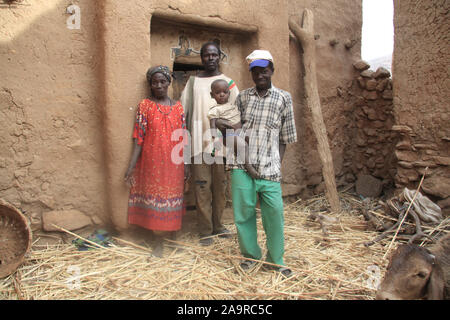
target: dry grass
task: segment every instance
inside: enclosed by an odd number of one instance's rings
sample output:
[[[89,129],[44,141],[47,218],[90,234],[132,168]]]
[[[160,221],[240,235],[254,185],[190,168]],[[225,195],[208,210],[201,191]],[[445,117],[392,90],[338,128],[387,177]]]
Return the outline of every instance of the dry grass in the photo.
[[[63,244],[40,246],[35,244],[22,266],[12,275],[0,281],[0,299],[231,299],[374,299],[374,280],[382,274],[387,262],[381,258],[386,251],[389,238],[368,248],[362,244],[376,237],[376,232],[364,231],[364,221],[357,210],[360,202],[348,195],[341,194],[341,200],[346,210],[339,215],[340,222],[329,229],[329,238],[324,238],[320,225],[307,219],[310,213],[321,211],[327,204],[325,198],[317,198],[306,201],[300,201],[285,206],[285,262],[294,272],[294,276],[287,279],[275,271],[266,269],[261,261],[250,273],[245,273],[239,266],[240,254],[236,236],[230,239],[215,238],[214,246],[206,247],[198,246],[198,235],[188,232],[181,233],[176,241],[166,242],[163,258],[152,257],[150,248],[123,240],[117,239],[115,246],[87,251],[79,251],[71,244]],[[260,219],[258,221],[260,246],[264,247],[265,238]],[[236,232],[233,224],[227,226],[230,230]]]

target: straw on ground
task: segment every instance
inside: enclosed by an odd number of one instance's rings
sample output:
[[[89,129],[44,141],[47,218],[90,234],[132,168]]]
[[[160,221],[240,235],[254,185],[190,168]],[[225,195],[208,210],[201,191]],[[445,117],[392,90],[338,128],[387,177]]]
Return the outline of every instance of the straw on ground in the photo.
[[[78,251],[72,243],[41,246],[35,244],[24,263],[14,274],[0,281],[0,299],[217,299],[374,299],[377,284],[387,263],[383,258],[389,238],[367,249],[363,244],[377,236],[376,232],[363,230],[364,220],[357,210],[359,202],[349,195],[341,194],[341,200],[346,210],[339,214],[339,224],[329,230],[329,236],[324,238],[320,225],[307,219],[311,212],[316,212],[327,206],[327,199],[319,197],[306,201],[298,201],[285,207],[285,264],[294,271],[294,276],[286,279],[281,274],[266,267],[263,261],[258,261],[257,267],[247,274],[240,268],[239,263],[242,258],[236,237],[229,239],[215,238],[214,245],[206,248],[198,245],[198,237],[190,232],[181,233],[176,241],[167,241],[163,258],[155,258],[150,253],[152,248],[115,237],[115,245],[108,248],[97,248],[87,251]],[[260,244],[264,249],[265,237],[259,217],[258,222]],[[231,231],[235,232],[234,225],[227,225]]]

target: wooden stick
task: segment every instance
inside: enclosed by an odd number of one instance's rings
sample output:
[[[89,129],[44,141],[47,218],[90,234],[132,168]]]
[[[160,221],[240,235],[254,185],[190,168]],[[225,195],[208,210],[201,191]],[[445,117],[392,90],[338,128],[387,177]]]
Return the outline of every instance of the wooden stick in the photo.
[[[310,211],[306,201],[302,201],[301,207],[291,208],[286,218],[291,226],[287,231],[286,252],[286,263],[295,272],[291,278],[285,278],[276,272],[257,272],[258,268],[262,268],[264,262],[260,261],[250,273],[243,273],[239,265],[240,260],[245,258],[241,256],[235,239],[225,240],[218,239],[213,246],[206,248],[197,244],[198,236],[184,233],[178,244],[170,243],[176,249],[162,259],[152,259],[143,249],[128,243],[128,239],[106,249],[79,251],[70,243],[50,245],[46,249],[34,248],[19,271],[20,275],[16,284],[24,299],[207,299],[294,299],[298,298],[317,299],[341,299],[350,298],[373,299],[375,290],[366,286],[367,272],[363,271],[372,264],[383,267],[386,261],[382,261],[382,257],[387,247],[377,247],[369,250],[358,244],[362,239],[371,238],[375,232],[354,231],[342,233],[331,233],[334,240],[325,244],[314,239],[322,240],[321,231],[316,228],[305,228],[304,224]],[[18,298],[18,293],[14,286],[13,278],[0,280],[0,299]],[[361,218],[350,212],[343,212],[339,218],[344,225]],[[68,280],[74,277],[80,280],[80,287],[75,289],[68,288]],[[323,196],[314,200],[313,208],[328,202]],[[79,271],[73,272],[67,268],[73,265],[79,266]],[[258,241],[265,241],[264,233],[259,233]],[[439,229],[443,229],[448,223],[443,223]],[[97,249],[94,244],[85,243]],[[263,257],[267,251],[263,247]],[[343,194],[341,199],[348,201]],[[362,203],[352,200],[356,205]],[[258,218],[258,225],[262,221]]]
[[[20,272],[19,270],[12,279],[14,287],[14,289],[17,295],[19,300],[25,300],[24,296],[23,298],[23,293],[21,289]]]
[[[100,245],[87,239],[86,239],[59,226],[54,224],[52,224],[54,227],[60,229],[60,230],[65,232],[82,240],[100,249],[106,250],[115,254],[116,254],[123,256],[127,256],[119,253],[114,250],[110,250],[112,249]]]
[[[120,238],[114,237],[112,237],[113,239],[124,243],[128,245],[130,245],[134,247],[148,252],[152,252],[153,251],[148,248],[144,247],[131,242]]]
[[[435,228],[433,228],[429,234],[430,238],[431,236],[435,231],[439,230],[442,225],[443,225],[445,221],[446,222],[447,219],[442,220]],[[422,246],[424,245],[425,241],[430,240],[431,239],[427,238],[423,240],[419,246],[423,247]]]
[[[315,41],[313,31],[314,22],[313,18],[313,14],[311,10],[305,9],[303,16],[302,28],[298,26],[293,17],[289,18],[289,27],[301,44],[303,49],[303,57],[305,73],[304,77],[306,101],[308,106],[311,111],[313,121],[312,125],[318,144],[318,150],[322,165],[322,171],[326,188],[326,195],[333,212],[338,213],[342,212],[336,185],[333,160],[328,140],[327,132],[322,113],[316,75],[316,66]]]
[[[336,288],[331,298],[331,300],[335,300],[336,294],[338,293],[340,286],[341,282],[339,281],[336,286]]]
[[[208,252],[214,254],[226,257],[233,259],[243,259],[257,262],[266,265],[278,267],[286,267],[280,265],[260,260],[248,258],[241,256],[235,255],[231,255],[219,252],[218,251],[209,249]],[[326,266],[332,262],[330,259],[326,264],[318,266],[312,270],[308,270],[295,268],[290,268],[296,272],[300,272],[310,274],[324,268]],[[181,242],[172,240],[166,239],[166,241],[193,248],[193,249],[201,250],[202,254],[206,253],[205,252],[205,248],[200,248],[196,246]],[[322,274],[322,276],[328,279],[342,282],[346,283],[350,283],[350,281],[346,281],[335,277],[330,275]]]

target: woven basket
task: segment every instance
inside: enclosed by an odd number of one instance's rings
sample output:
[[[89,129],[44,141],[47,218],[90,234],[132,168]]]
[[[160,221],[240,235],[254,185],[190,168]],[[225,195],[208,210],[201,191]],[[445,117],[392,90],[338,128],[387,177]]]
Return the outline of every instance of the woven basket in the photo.
[[[25,255],[31,246],[32,238],[32,233],[26,218],[19,210],[2,199],[0,199],[0,278],[4,278],[12,273],[22,264]]]

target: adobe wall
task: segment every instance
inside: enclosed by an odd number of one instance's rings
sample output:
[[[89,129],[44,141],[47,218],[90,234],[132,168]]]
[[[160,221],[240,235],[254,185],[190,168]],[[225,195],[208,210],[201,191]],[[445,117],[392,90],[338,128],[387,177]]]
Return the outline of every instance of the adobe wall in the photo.
[[[299,24],[304,8],[312,9],[314,14],[314,32],[316,40],[316,59],[317,79],[322,110],[333,158],[338,187],[348,184],[346,177],[347,173],[351,171],[352,161],[345,161],[345,152],[351,147],[352,143],[348,128],[353,121],[347,114],[349,94],[354,78],[353,63],[360,59],[362,20],[362,6],[361,1],[289,1],[289,11],[291,15],[297,16]],[[304,93],[301,47],[296,39],[291,37],[289,42],[290,90],[293,97],[299,143],[289,146],[283,163],[283,191],[284,195],[295,194],[300,194],[304,199],[323,192],[325,187],[322,175],[322,167],[318,152],[316,139],[311,125],[312,119],[310,111],[305,104]]]
[[[70,15],[65,12],[71,1],[56,1],[36,0],[24,5],[0,7],[0,190],[0,196],[27,214],[31,218],[33,230],[41,228],[41,213],[52,210],[73,209],[80,210],[97,222],[109,212],[105,203],[105,178],[103,150],[102,117],[97,99],[99,93],[98,68],[101,62],[98,58],[95,1],[82,1],[82,26],[80,30],[68,30],[66,22]]]
[[[107,154],[108,173],[107,182],[109,199],[114,224],[120,229],[127,228],[126,214],[128,191],[123,182],[123,173],[127,167],[131,150],[131,131],[134,118],[135,108],[129,108],[130,104],[135,106],[146,94],[145,73],[149,65],[160,64],[166,62],[168,58],[167,54],[160,54],[148,50],[153,47],[151,34],[155,30],[148,32],[152,14],[156,10],[178,14],[187,14],[204,17],[215,18],[231,23],[235,22],[248,25],[258,26],[258,32],[254,40],[260,48],[270,48],[278,67],[286,72],[280,72],[275,75],[274,81],[280,88],[289,88],[288,77],[289,71],[288,60],[284,58],[288,48],[289,35],[287,23],[275,24],[265,17],[271,15],[275,21],[287,21],[288,12],[279,8],[286,8],[286,1],[261,1],[257,3],[244,1],[230,1],[227,6],[221,6],[212,1],[164,1],[152,2],[143,0],[134,2],[132,6],[123,6],[121,1],[103,1],[101,10],[104,14],[105,48],[105,107],[106,118]],[[237,71],[228,73],[238,84],[241,89],[250,86],[248,75],[242,76]],[[261,10],[257,13],[252,9],[256,7]],[[241,65],[245,69],[245,59]]]
[[[96,221],[100,218],[105,222],[111,220],[118,229],[127,229],[126,217],[128,189],[122,180],[131,152],[131,133],[137,104],[149,92],[145,80],[145,73],[149,66],[157,64],[173,64],[169,53],[160,41],[176,41],[180,30],[184,28],[192,40],[192,46],[199,50],[200,43],[212,37],[219,37],[231,60],[222,65],[223,72],[233,78],[242,90],[252,85],[244,59],[251,50],[258,48],[270,50],[274,57],[276,70],[273,81],[276,86],[289,91],[293,94],[299,142],[288,147],[283,167],[283,191],[284,195],[299,194],[306,197],[323,190],[321,168],[312,131],[309,111],[304,104],[302,76],[302,64],[299,44],[290,37],[287,22],[290,15],[300,16],[305,7],[312,9],[315,15],[317,39],[317,64],[319,87],[324,115],[335,159],[336,175],[342,180],[347,170],[343,154],[349,140],[346,135],[346,119],[343,113],[346,103],[341,91],[349,87],[354,77],[353,62],[359,59],[361,34],[361,4],[359,0],[326,2],[282,0],[274,1],[163,1],[136,0],[131,3],[117,0],[92,1],[88,0],[35,0],[28,5],[0,9],[1,56],[0,99],[0,137],[2,145],[0,152],[0,196],[28,214],[39,227],[42,213],[50,210],[77,209],[90,216]],[[168,28],[163,30],[161,23],[151,25],[154,12],[189,16],[198,21],[203,19],[216,25],[215,30],[199,25],[195,27],[205,30],[194,34],[189,27],[170,22]],[[81,7],[81,30],[68,30],[66,8],[73,3]],[[231,31],[236,24],[251,29],[256,27],[258,31]]]
[[[450,104],[449,62],[448,39],[450,24],[449,13],[450,5],[449,1],[442,0],[434,1],[400,1],[394,0],[394,7],[395,45],[393,61],[394,112],[396,121],[395,130],[400,134],[401,139],[397,145],[395,153],[398,159],[398,168],[396,178],[396,187],[401,188],[406,186],[413,189],[417,187],[426,167],[428,168],[423,185],[422,190],[442,207],[448,215],[450,211]]]
[[[219,18],[226,22],[257,26],[257,34],[248,36],[251,44],[256,46],[240,52],[241,58],[234,61],[234,65],[223,66],[223,71],[237,82],[239,88],[243,89],[253,85],[247,73],[243,72],[247,67],[243,58],[255,48],[269,49],[274,57],[276,70],[273,79],[275,85],[292,93],[295,101],[295,111],[299,137],[299,143],[288,147],[283,168],[283,195],[297,194],[301,193],[305,196],[322,191],[317,185],[321,185],[322,179],[320,163],[316,150],[316,144],[308,119],[310,115],[304,104],[301,64],[301,55],[289,37],[287,21],[290,14],[295,14],[300,17],[305,7],[312,8],[316,16],[316,31],[318,35],[317,66],[319,72],[318,77],[325,119],[328,126],[338,176],[344,176],[343,159],[343,152],[345,148],[345,134],[342,111],[345,104],[343,97],[339,97],[339,88],[347,85],[352,81],[353,73],[352,62],[360,56],[361,26],[361,1],[339,1],[318,3],[305,1],[232,1],[226,6],[219,6],[212,2],[172,1],[168,2],[162,1],[153,8],[166,12]],[[136,21],[150,21],[152,12],[144,9],[146,1],[137,1],[136,7],[119,6],[116,1],[105,1],[103,11],[105,15],[105,53],[107,86],[105,94],[107,110],[116,110],[107,119],[108,153],[108,184],[114,222],[118,227],[126,227],[126,207],[127,191],[119,173],[125,171],[131,148],[130,139],[134,110],[122,107],[140,99],[145,92],[143,85],[143,71],[147,69],[147,64],[171,63],[168,56],[158,44],[171,35],[164,29],[159,35],[151,36],[156,30],[150,29],[150,39],[145,25],[136,25]],[[225,48],[236,51],[225,37]],[[124,56],[128,57],[125,67],[118,64]],[[141,95],[136,95],[138,87],[141,91]],[[151,50],[147,55],[149,41]],[[129,73],[134,74],[134,78],[129,77]],[[120,24],[116,17],[121,16]],[[202,42],[192,43],[197,46]],[[125,74],[128,81],[123,81]]]

